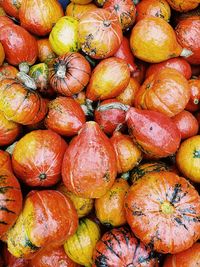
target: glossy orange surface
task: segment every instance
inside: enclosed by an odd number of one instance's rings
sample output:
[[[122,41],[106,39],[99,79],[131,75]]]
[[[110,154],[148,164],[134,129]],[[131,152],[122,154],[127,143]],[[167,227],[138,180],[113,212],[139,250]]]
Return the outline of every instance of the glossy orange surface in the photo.
[[[195,9],[198,5],[199,4],[199,0],[186,0],[188,1],[180,0],[167,0],[170,5],[172,8],[173,9],[180,12],[184,12]]]
[[[0,44],[0,67],[3,63],[5,58],[5,54],[4,49],[1,43]]]
[[[17,73],[19,72],[18,69],[11,65],[4,65],[0,67],[0,80],[4,79],[5,78],[16,78]]]
[[[186,106],[186,110],[187,110],[191,112],[198,111],[200,108],[200,79],[191,79],[190,81],[189,79],[190,96],[189,102],[188,102]]]
[[[9,15],[14,17],[17,18],[19,17],[19,9],[21,5],[22,0],[15,0],[17,1],[9,0],[1,0],[1,3],[0,3],[3,8],[8,15],[9,13]]]
[[[0,169],[3,170],[1,169],[6,169],[12,171],[11,161],[10,154],[7,152],[3,150],[0,150]]]

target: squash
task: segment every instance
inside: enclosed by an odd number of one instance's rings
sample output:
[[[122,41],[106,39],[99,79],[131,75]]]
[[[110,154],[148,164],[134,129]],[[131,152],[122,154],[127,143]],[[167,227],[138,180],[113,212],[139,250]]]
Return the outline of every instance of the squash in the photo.
[[[1,0],[1,7],[3,7],[3,8],[7,14],[13,17],[18,18],[19,18],[19,9],[21,6],[22,0],[15,0],[17,1],[9,0]]]
[[[78,20],[80,20],[81,16],[85,14],[85,13],[89,11],[96,10],[97,8],[97,6],[96,5],[92,3],[86,4],[85,5],[81,4],[74,3],[74,1],[72,2],[70,2],[66,9],[66,16],[70,16],[76,18]]]
[[[9,17],[8,18],[5,14],[4,16],[1,16],[0,24],[0,28],[7,25],[14,25],[13,19],[12,21]]]
[[[125,199],[125,204],[126,218],[133,232],[144,244],[149,246],[154,250],[161,253],[169,253],[173,254],[187,249],[193,245],[200,237],[200,223],[199,219],[200,213],[200,196],[193,186],[184,178],[180,177],[172,172],[163,171],[159,172],[152,172],[145,175],[130,187],[130,189]]]
[[[5,244],[3,248],[3,252],[2,255],[3,253],[4,264],[8,267],[30,267],[30,261],[22,258],[17,258],[12,255],[8,250],[6,245]]]
[[[5,58],[5,54],[4,49],[1,43],[0,44],[0,67],[3,63]]]
[[[79,40],[82,51],[91,57],[95,59],[100,59],[107,58],[114,55],[118,49],[122,41],[122,37],[123,37],[122,33],[121,26],[116,15],[104,9],[97,9],[97,10],[86,12],[81,18],[79,22],[78,28]]]
[[[189,0],[185,1],[179,0],[167,0],[172,9],[173,9],[180,12],[184,12],[195,9],[198,5],[199,4],[199,0]]]
[[[62,162],[67,145],[63,139],[59,135],[54,132],[50,130],[36,130],[26,134],[18,141],[14,149],[12,156],[12,164],[14,172],[21,181],[30,186],[51,186],[55,184],[59,181],[60,177],[61,169]]]
[[[70,143],[65,153],[62,166],[62,178],[67,190],[74,193],[79,196],[85,198],[98,198],[104,195],[107,191],[113,184],[116,177],[117,172],[116,159],[114,150],[112,145],[107,137],[100,128],[96,122],[92,121],[87,121],[83,126],[79,132],[78,136],[74,137]]]
[[[191,79],[190,81],[189,79],[190,96],[189,102],[187,104],[185,109],[191,112],[197,111],[200,110],[200,79]]]
[[[38,57],[41,63],[46,63],[48,66],[51,65],[56,57],[56,55],[53,51],[52,49],[48,38],[42,38],[37,40],[38,50]]]
[[[100,238],[100,230],[97,224],[91,220],[87,218],[82,218],[84,219],[80,219],[78,228],[75,234],[68,238],[65,243],[64,245],[64,249],[69,258],[70,258],[75,262],[82,265],[87,266],[87,267],[92,266],[92,258],[93,250],[96,244],[96,243]]]
[[[115,228],[105,233],[97,243],[93,255],[93,260],[94,262],[93,267],[106,266],[118,266],[122,267],[135,266],[158,267],[158,260],[154,252],[150,248],[145,246],[140,240],[135,237],[128,227],[122,227],[118,228]]]
[[[0,151],[0,168],[1,170],[5,169],[12,172],[11,160],[10,155],[7,151],[1,150]]]
[[[13,78],[13,79],[17,77],[17,73],[19,72],[18,69],[13,66],[8,64],[4,64],[4,65],[0,67],[0,81],[5,78]]]

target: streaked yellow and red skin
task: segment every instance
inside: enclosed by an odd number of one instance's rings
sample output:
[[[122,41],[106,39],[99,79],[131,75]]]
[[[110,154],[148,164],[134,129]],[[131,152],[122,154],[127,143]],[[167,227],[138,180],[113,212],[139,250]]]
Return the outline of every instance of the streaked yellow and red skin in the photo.
[[[8,250],[6,245],[5,244],[3,248],[3,252],[2,255],[3,253],[4,264],[8,267],[30,267],[30,261],[26,259],[21,258],[17,258],[11,254]]]
[[[199,4],[199,0],[186,0],[188,1],[180,0],[168,0],[166,1],[170,4],[171,8],[177,11],[182,12],[187,12],[187,11],[195,9],[198,5]]]
[[[70,2],[67,6],[65,14],[66,16],[70,16],[75,18],[79,20],[80,20],[83,15],[87,12],[89,11],[96,10],[98,8],[94,3],[90,3],[85,5],[86,4],[79,4],[72,2]]]
[[[0,167],[1,171],[3,169],[5,169],[12,172],[12,168],[10,154],[7,152],[3,150],[0,150]]]
[[[98,198],[105,194],[112,185],[116,177],[117,171],[116,160],[115,153],[110,141],[100,128],[98,124],[94,121],[90,121],[85,123],[77,136],[73,138],[68,147],[65,153],[62,166],[62,175],[63,181],[67,189],[81,197],[90,198]]]
[[[192,79],[187,83],[189,83],[190,93],[190,97],[189,101],[186,106],[186,110],[190,111],[191,112],[198,111],[200,108],[200,79]]]
[[[48,65],[49,65],[53,64],[53,60],[56,58],[56,54],[54,53],[52,49],[48,38],[42,38],[37,40],[38,50],[38,57],[41,63],[42,62],[43,62],[47,64]]]
[[[15,78],[17,77],[17,73],[19,72],[17,68],[11,65],[4,65],[0,67],[0,80],[1,80],[5,78]]]
[[[62,161],[67,145],[65,141],[56,133],[50,130],[37,130],[31,132],[27,134],[19,140],[14,149],[12,157],[12,163],[13,169],[18,178],[26,184],[30,186],[50,186],[56,184],[60,178]]]
[[[19,11],[20,5],[21,7],[22,0],[12,1],[14,0],[2,0],[1,3],[1,5],[7,14],[18,19],[19,17]]]

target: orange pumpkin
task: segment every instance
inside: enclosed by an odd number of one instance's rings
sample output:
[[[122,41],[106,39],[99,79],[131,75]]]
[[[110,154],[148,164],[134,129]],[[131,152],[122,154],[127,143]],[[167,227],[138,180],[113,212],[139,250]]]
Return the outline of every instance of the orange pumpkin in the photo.
[[[0,44],[0,66],[3,64],[5,57],[4,49],[1,43]]]
[[[152,110],[160,112],[170,117],[174,116],[184,110],[190,98],[190,92],[188,82],[182,74],[174,69],[168,68],[164,68],[157,73],[153,74],[147,78],[137,92],[135,98],[135,107],[139,108]]]
[[[62,175],[63,181],[67,189],[72,192],[81,197],[90,198],[98,198],[105,194],[109,188],[113,185],[117,172],[115,153],[112,145],[106,135],[103,133],[98,124],[92,121],[89,121],[84,124],[77,137],[76,137],[70,142],[69,146],[66,151],[63,161],[62,168]]]
[[[17,73],[20,72],[15,67],[11,65],[6,64],[0,67],[0,80],[1,80],[5,78],[13,78],[13,79],[17,77]]]
[[[56,54],[54,53],[52,49],[48,38],[42,38],[37,40],[38,50],[38,57],[40,61],[40,62],[45,63],[48,65],[50,65],[52,64],[54,59],[56,58]]]
[[[71,2],[67,5],[66,12],[66,16],[70,16],[75,18],[79,20],[80,20],[83,15],[87,12],[94,10],[98,9],[97,8],[97,6],[95,4],[91,3],[85,5],[81,4],[73,3],[75,2]]]
[[[200,79],[193,79],[189,80],[190,95],[190,97],[189,101],[186,106],[186,110],[187,110],[191,112],[198,111],[200,108]]]
[[[108,57],[113,56],[121,44],[123,35],[122,34],[121,26],[116,15],[104,9],[97,9],[97,10],[86,12],[81,18],[79,22],[78,30],[79,36],[79,40],[82,50],[91,57],[97,59],[107,58]]]
[[[1,16],[0,24],[0,28],[6,25],[13,25],[14,24],[13,20],[12,20],[6,16]]]
[[[134,234],[146,245],[150,246],[152,249],[161,253],[178,253],[191,247],[200,237],[200,223],[199,219],[200,213],[200,196],[193,186],[184,178],[180,177],[172,172],[162,171],[164,172],[156,172],[148,173],[131,186],[126,198],[125,199],[126,218]]]
[[[12,16],[16,18],[19,18],[19,9],[21,5],[22,1],[23,0],[15,0],[17,1],[9,0],[1,0],[0,4],[8,15]]]
[[[3,170],[1,169],[6,169],[12,172],[11,159],[9,153],[5,151],[1,150],[0,151],[0,169]]]
[[[199,0],[189,0],[185,1],[179,0],[167,0],[172,9],[173,9],[180,12],[184,12],[195,9],[198,5],[199,4]]]

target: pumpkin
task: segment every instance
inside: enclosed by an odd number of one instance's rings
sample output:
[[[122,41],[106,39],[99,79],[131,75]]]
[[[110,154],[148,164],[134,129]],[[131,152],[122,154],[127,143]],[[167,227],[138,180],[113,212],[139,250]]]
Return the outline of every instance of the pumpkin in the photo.
[[[117,171],[118,173],[122,173],[127,172],[134,168],[137,164],[138,165],[142,158],[142,153],[140,149],[134,144],[131,138],[127,135],[125,135],[118,131],[115,131],[112,136],[110,140],[113,145],[116,154],[117,164]]]
[[[21,6],[22,0],[15,0],[17,1],[9,0],[1,0],[0,4],[8,15],[13,16],[11,17],[19,18],[19,9]]]
[[[147,69],[146,72],[146,78],[153,74],[154,74],[158,73],[161,69],[167,68],[171,68],[176,70],[180,72],[187,80],[191,78],[192,73],[191,71],[191,67],[189,63],[183,58],[179,57],[175,58],[172,58],[167,60],[160,63],[151,64]]]
[[[186,58],[188,62],[192,64],[199,65],[200,63],[200,16],[193,16],[195,17],[190,17],[183,20],[179,22],[175,29],[175,34],[176,32],[177,39],[181,46],[187,48],[192,51],[192,55]],[[195,34],[195,39],[194,37]]]
[[[49,41],[52,48],[54,52],[58,55],[64,55],[65,53],[72,52],[76,52],[79,50],[78,33],[78,20],[72,17],[68,16],[64,16],[59,19],[56,23],[49,35]]]
[[[50,130],[36,130],[26,134],[18,141],[14,149],[12,156],[12,164],[14,172],[20,180],[30,186],[50,186],[56,184],[60,178],[61,168],[63,157],[67,146],[65,142],[59,135],[54,132]]]
[[[189,82],[190,94],[191,92],[189,102],[187,104],[185,109],[191,112],[198,111],[200,108],[200,79],[191,79],[190,81],[189,79]]]
[[[128,85],[122,93],[116,97],[116,99],[125,105],[133,106],[134,105],[134,101],[136,93],[138,90],[140,86],[137,80],[136,79],[131,77]]]
[[[33,191],[28,194],[25,200],[24,207],[13,228],[10,229],[7,236],[8,251],[14,256],[18,258],[26,258],[24,259],[33,258],[43,247],[51,246],[52,248],[61,246],[69,236],[74,234],[78,226],[78,218],[74,207],[70,199],[55,190],[43,190],[41,191]]]
[[[0,24],[0,28],[7,25],[13,25],[14,24],[13,20],[12,20],[6,16],[1,16]]]
[[[13,79],[17,77],[18,70],[14,66],[7,64],[8,65],[4,65],[0,67],[0,80],[1,80],[5,78],[13,78]]]
[[[17,123],[20,123],[25,125],[35,123],[45,117],[47,112],[46,105],[40,95],[33,90],[29,87],[18,80],[9,78],[4,78],[0,83],[0,109],[3,113],[7,120],[11,120]],[[41,115],[38,117],[37,119],[37,115]]]
[[[119,179],[116,179],[113,185],[101,198],[95,199],[95,212],[97,217],[100,221],[101,223],[106,225],[107,226],[117,227],[122,225],[126,223],[125,213],[124,206],[124,199],[129,189],[129,187],[128,183],[125,179],[121,178],[117,178]]]
[[[149,156],[159,158],[166,157],[175,153],[180,145],[181,137],[180,133],[175,124],[170,118],[163,114],[158,112],[146,110],[139,110],[133,107],[128,110],[126,117],[127,124],[128,126],[129,132],[134,141],[139,147],[143,151]]]
[[[56,54],[54,53],[52,49],[48,38],[42,38],[37,40],[38,50],[38,59],[39,59],[41,63],[46,63],[48,66],[52,64],[54,59],[56,58]]]
[[[92,2],[92,0],[72,0],[73,3],[82,5],[86,5]]]
[[[76,135],[86,121],[85,115],[80,105],[73,99],[68,97],[64,97],[60,96],[49,102],[48,106],[49,110],[47,115],[45,119],[45,124],[47,128],[52,130],[61,135],[67,136],[71,136]]]
[[[173,255],[168,255],[165,260],[164,263],[163,267],[180,267],[178,266],[185,267],[191,266],[194,267],[198,267],[200,260],[200,243],[195,243],[193,246],[186,250]]]
[[[86,92],[86,97],[91,100],[94,101],[99,100],[103,100],[116,97],[125,90],[129,83],[130,79],[130,71],[127,64],[124,60],[114,57],[110,57],[110,58],[102,60],[95,68],[92,73],[91,78],[87,87]]]
[[[157,63],[161,62],[170,58],[181,56],[189,56],[192,52],[187,50],[187,54],[180,45],[177,41],[175,32],[168,22],[158,17],[146,17],[141,20],[133,27],[130,38],[130,45],[134,56],[144,61],[151,63]]]
[[[16,122],[9,121],[5,118],[2,111],[0,111],[0,146],[3,146],[8,145],[13,143],[19,135],[21,130],[21,128],[19,124],[15,123]]]
[[[4,49],[1,43],[0,44],[0,66],[3,64],[5,57]]]
[[[128,227],[121,227],[119,228],[115,228],[105,233],[97,243],[93,255],[93,260],[94,262],[93,267],[104,266],[109,266],[107,267],[116,266],[124,267],[131,266],[158,267],[158,261],[154,252],[150,248],[145,246],[142,242],[135,237]]]
[[[109,57],[114,55],[118,49],[122,41],[122,37],[123,37],[122,33],[121,26],[116,15],[104,9],[97,9],[97,10],[86,12],[81,18],[79,22],[78,28],[79,40],[81,48],[86,54],[95,59],[101,59]]]
[[[172,117],[172,119],[175,123],[181,134],[181,138],[184,139],[197,135],[199,129],[199,125],[197,120],[192,113],[189,112],[185,110],[183,110],[183,111],[176,115],[177,116]]]
[[[136,21],[142,20],[143,18],[152,16],[161,18],[168,22],[169,22],[171,14],[171,10],[169,5],[167,1],[165,0],[147,0],[139,2],[139,3],[136,7],[137,12]]]
[[[30,33],[20,26],[13,24],[9,25],[6,25],[0,28],[0,41],[2,44],[4,49],[6,60],[9,63],[15,66],[19,65],[21,63],[26,63],[30,65],[34,64],[37,58],[38,54],[38,52],[37,43],[35,39]]]
[[[200,164],[199,166],[200,160],[200,135],[196,135],[187,139],[181,144],[176,156],[176,162],[177,166],[183,175],[195,182],[200,184]]]
[[[78,20],[80,20],[81,16],[87,12],[89,11],[96,10],[97,8],[97,6],[95,4],[91,3],[85,5],[81,4],[73,3],[75,2],[70,2],[66,9],[66,16],[70,16],[76,18]]]
[[[200,213],[200,196],[193,186],[184,178],[180,177],[172,172],[163,171],[159,172],[152,172],[145,175],[130,187],[130,189],[125,199],[125,204],[126,218],[134,234],[146,245],[148,245],[154,250],[161,253],[169,253],[173,254],[187,249],[193,245],[200,237],[200,223],[199,219]]]
[[[173,9],[180,12],[184,12],[195,9],[198,5],[199,4],[199,0],[189,0],[185,1],[179,0],[167,0],[167,1],[171,7]]]
[[[8,267],[30,267],[30,261],[22,258],[17,258],[12,255],[8,250],[6,245],[5,244],[3,248],[3,252],[2,255],[3,253],[4,264]]]
[[[148,77],[136,93],[135,100],[135,107],[145,109],[157,111],[162,113],[170,117],[174,116],[184,110],[190,98],[190,91],[189,87],[188,82],[185,78],[181,73],[174,69],[168,68],[164,68],[158,72]]]
[[[62,166],[62,175],[63,181],[66,187],[69,191],[74,193],[79,196],[85,198],[98,198],[105,194],[112,185],[116,177],[117,172],[116,159],[114,150],[112,145],[107,137],[100,128],[98,124],[92,121],[87,121],[83,126],[79,132],[78,136],[74,137],[70,143],[65,153]]]
[[[1,170],[5,169],[10,171],[12,172],[11,160],[10,155],[7,151],[0,150],[0,168]]]
[[[106,0],[103,6],[103,9],[107,10],[116,15],[118,18],[121,25],[122,30],[125,31],[130,29],[133,25],[135,21],[136,15],[136,10],[133,1],[129,0]]]
[[[89,214],[93,207],[94,201],[93,199],[89,198],[84,198],[80,197],[69,191],[67,189],[63,183],[61,183],[57,186],[57,190],[61,192],[61,193],[65,195],[69,198],[70,198],[73,203],[76,210],[79,218],[81,218]]]
[[[100,231],[99,227],[96,223],[91,220],[87,218],[82,218],[84,219],[80,219],[78,228],[75,234],[68,238],[65,243],[64,245],[64,249],[69,258],[73,260],[75,262],[82,265],[87,266],[92,266],[92,258],[93,250],[96,244],[96,243],[100,238]]]
[[[49,248],[44,249],[35,256],[31,261],[31,266],[34,267],[78,267],[79,265],[72,261],[66,254],[63,247],[64,246],[56,248],[55,249]]]
[[[1,202],[0,209],[0,238],[13,226],[17,219],[21,211],[22,207],[22,194],[18,180],[16,178],[9,168],[4,164],[5,167],[0,169],[0,198]],[[2,163],[2,158],[1,160],[1,165]]]
[[[3,8],[0,6],[0,16],[5,16],[6,14]]]
[[[89,63],[88,62],[81,54],[77,53],[68,53],[61,56],[56,59],[55,60],[53,65],[49,73],[49,78],[50,84],[55,91],[63,95],[67,96],[71,96],[82,91],[89,81],[91,73],[91,68]]]

